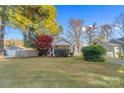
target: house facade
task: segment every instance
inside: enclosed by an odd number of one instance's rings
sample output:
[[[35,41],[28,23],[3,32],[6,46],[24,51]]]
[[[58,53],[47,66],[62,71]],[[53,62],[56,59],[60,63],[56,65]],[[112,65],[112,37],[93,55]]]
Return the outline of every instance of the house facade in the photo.
[[[54,56],[54,49],[59,48],[65,48],[69,49],[69,53],[72,53],[76,56],[81,54],[82,53],[78,51],[77,46],[73,43],[72,43],[66,39],[64,38],[58,37],[60,38],[55,38],[53,43],[52,44],[52,50],[51,48],[52,52],[51,52]],[[79,50],[81,50],[81,47],[83,46],[80,46]]]
[[[107,51],[107,55],[105,55],[109,57],[120,58],[124,58],[124,38],[121,38],[117,39],[113,39],[107,42],[108,41],[102,41],[98,43],[103,46]]]
[[[53,54],[51,55],[55,56],[55,49],[60,48],[58,49],[62,49],[65,48],[69,50],[69,53],[73,53],[74,52],[74,48],[72,44],[70,42],[63,38],[58,38],[60,39],[54,39],[54,41],[53,41],[51,50],[50,55]]]
[[[119,39],[114,39],[110,40],[110,43],[116,44],[120,44],[122,48],[122,49],[124,53],[124,38],[117,38]]]

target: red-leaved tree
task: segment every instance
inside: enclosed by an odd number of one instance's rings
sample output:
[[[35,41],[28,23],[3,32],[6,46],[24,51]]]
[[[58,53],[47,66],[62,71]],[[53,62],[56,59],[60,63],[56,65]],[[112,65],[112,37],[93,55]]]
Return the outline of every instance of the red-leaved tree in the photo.
[[[48,54],[49,49],[52,47],[53,37],[49,35],[41,35],[43,36],[39,36],[36,41],[36,47],[39,51],[39,56],[45,56],[43,55],[47,56]]]

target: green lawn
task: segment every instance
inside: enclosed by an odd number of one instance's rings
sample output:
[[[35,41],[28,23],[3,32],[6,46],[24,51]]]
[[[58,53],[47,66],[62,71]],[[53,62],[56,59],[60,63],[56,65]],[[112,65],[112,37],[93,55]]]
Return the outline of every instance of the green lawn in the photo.
[[[104,63],[88,62],[83,61],[82,59],[77,57],[71,58],[72,57],[64,58],[41,57],[38,57],[34,58],[22,58],[6,59],[2,61],[0,61],[0,87],[61,87],[59,88],[68,87],[66,88],[71,87],[124,87],[124,66],[111,63],[107,62]]]

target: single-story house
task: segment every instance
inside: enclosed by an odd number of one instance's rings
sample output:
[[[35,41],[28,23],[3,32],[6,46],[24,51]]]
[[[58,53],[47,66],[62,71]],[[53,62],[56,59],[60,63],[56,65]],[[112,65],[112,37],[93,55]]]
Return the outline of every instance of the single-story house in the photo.
[[[73,53],[75,56],[80,55],[81,55],[81,51],[79,52],[76,45],[75,44],[71,42],[67,39],[63,37],[58,37],[60,38],[55,38],[52,44],[52,46],[53,46],[51,50],[52,50],[51,54],[52,52],[54,56],[54,49],[57,48],[68,48],[69,49],[69,53]],[[82,45],[81,43],[79,51],[80,50],[81,50]]]
[[[108,42],[106,41],[107,42],[103,41],[99,42],[99,44],[101,44],[107,51],[107,56],[109,57],[113,57],[117,58],[124,57],[124,38],[121,38],[117,39],[113,39]]]
[[[119,39],[114,39],[110,40],[110,43],[116,44],[120,44],[122,48],[123,53],[124,51],[124,38],[117,38]]]
[[[64,48],[69,49],[69,53],[74,53],[74,47],[70,42],[63,38],[58,38],[60,39],[55,39],[53,43],[52,42],[52,46],[50,54],[53,54],[53,57],[55,55],[54,50],[57,48],[61,48],[59,49]]]

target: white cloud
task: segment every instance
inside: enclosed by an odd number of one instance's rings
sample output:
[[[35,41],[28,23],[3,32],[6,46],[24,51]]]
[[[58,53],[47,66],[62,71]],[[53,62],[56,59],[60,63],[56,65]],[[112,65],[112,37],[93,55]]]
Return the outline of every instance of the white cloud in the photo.
[[[86,27],[83,26],[82,29],[83,33],[84,32],[86,31]]]
[[[115,30],[120,30],[120,28],[118,27],[114,27]]]

